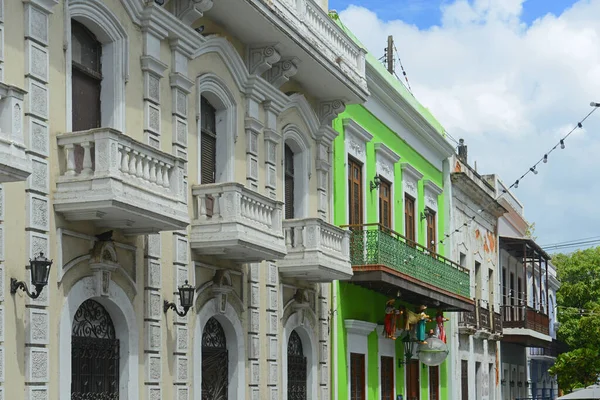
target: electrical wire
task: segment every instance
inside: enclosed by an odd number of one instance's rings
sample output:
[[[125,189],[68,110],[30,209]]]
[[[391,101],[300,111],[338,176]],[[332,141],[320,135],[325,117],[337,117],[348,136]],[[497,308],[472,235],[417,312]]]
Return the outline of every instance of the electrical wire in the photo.
[[[497,203],[499,199],[507,193],[513,188],[518,189],[519,184],[525,177],[531,173],[537,175],[538,173],[537,168],[540,163],[548,163],[548,156],[560,146],[563,150],[565,147],[565,141],[574,131],[583,127],[583,123],[600,107],[600,103],[592,102],[589,105],[594,108],[582,119],[563,137],[532,166],[506,189],[503,189],[501,194],[478,210],[476,214],[471,217],[469,221],[465,222],[462,226],[449,233],[445,234],[443,239],[439,240],[439,244],[443,244],[445,240],[449,238],[453,235],[462,231],[462,229],[468,226],[471,221],[475,220],[476,216],[484,211],[489,207]]]

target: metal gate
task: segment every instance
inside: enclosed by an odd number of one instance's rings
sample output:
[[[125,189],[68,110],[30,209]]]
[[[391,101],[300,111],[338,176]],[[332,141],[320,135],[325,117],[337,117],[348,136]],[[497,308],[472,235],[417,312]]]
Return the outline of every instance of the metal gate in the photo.
[[[220,323],[214,318],[210,318],[207,323],[203,331],[202,340],[202,400],[228,400],[228,355],[226,339],[224,331]]]
[[[119,400],[119,340],[115,338],[115,330],[110,316],[103,306],[93,300],[86,300],[79,308],[75,315],[72,328],[72,342],[71,346],[72,360],[71,366],[72,372],[71,400]]]
[[[306,400],[307,396],[307,360],[304,354],[301,340],[297,332],[294,330],[289,337],[287,353],[288,361],[288,369],[287,373],[288,379],[288,400]]]

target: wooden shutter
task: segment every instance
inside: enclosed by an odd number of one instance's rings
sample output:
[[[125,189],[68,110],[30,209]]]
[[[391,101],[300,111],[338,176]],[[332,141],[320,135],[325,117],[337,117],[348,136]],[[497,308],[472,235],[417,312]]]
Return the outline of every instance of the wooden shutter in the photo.
[[[439,400],[439,366],[430,366],[429,369],[429,386],[430,400]]]
[[[464,400],[469,400],[469,396],[468,389],[469,385],[468,372],[468,361],[466,360],[461,360],[461,399]]]
[[[363,203],[362,199],[363,195],[362,178],[362,165],[357,161],[351,158],[350,158],[348,163],[349,165],[348,171],[349,209],[349,225],[361,225],[363,222]]]
[[[415,199],[407,194],[405,196],[405,237],[410,241],[408,244],[412,245],[416,242],[415,237]]]
[[[394,361],[393,357],[389,357],[381,356],[381,400],[395,400],[394,391]]]
[[[217,143],[216,130],[216,109],[203,97],[201,97],[201,184],[206,184],[215,183],[216,167],[216,147]]]
[[[381,183],[379,189],[379,221],[381,225],[387,228],[391,228],[391,184],[385,180],[381,180]]]
[[[431,252],[436,252],[436,244],[437,240],[436,233],[436,214],[433,210],[429,209],[429,212],[427,216],[427,247]]]
[[[294,206],[294,154],[290,147],[286,143],[284,152],[285,196],[285,219],[293,219],[295,215]]]
[[[350,362],[350,373],[351,383],[350,396],[350,400],[366,400],[365,375],[365,354],[351,353]]]
[[[100,127],[101,121],[101,104],[100,100],[102,75],[101,72],[101,63],[102,45],[91,32],[83,25],[77,21],[71,20],[71,35],[72,49],[71,53],[72,61],[72,75],[71,79],[72,93],[72,131],[79,131],[91,129]]]
[[[419,360],[411,359],[408,366],[407,371],[408,374],[407,379],[408,383],[407,388],[407,394],[408,400],[420,400],[420,393],[419,364]]]

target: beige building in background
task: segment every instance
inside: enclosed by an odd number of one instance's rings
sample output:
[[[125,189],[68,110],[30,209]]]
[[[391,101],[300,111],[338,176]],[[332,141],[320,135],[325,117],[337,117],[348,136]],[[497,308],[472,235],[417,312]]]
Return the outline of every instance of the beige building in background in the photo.
[[[330,122],[348,103],[363,102],[367,95],[363,52],[327,17],[326,5],[309,0],[121,0],[0,0],[0,377],[0,399],[58,400],[79,399],[285,399],[289,398],[330,399],[329,281],[351,277],[347,232],[331,225],[331,143],[335,136]],[[24,291],[10,292],[11,277],[30,283],[29,260],[42,252],[53,260],[49,282],[37,299],[30,299]],[[192,309],[183,317],[163,308],[163,301],[174,302],[181,312],[177,290],[188,280],[196,290]]]

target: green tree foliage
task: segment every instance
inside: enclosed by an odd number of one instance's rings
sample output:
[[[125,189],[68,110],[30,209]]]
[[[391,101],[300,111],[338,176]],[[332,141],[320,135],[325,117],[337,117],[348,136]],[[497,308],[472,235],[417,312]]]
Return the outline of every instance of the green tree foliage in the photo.
[[[559,355],[555,364],[550,372],[558,375],[559,386],[569,392],[574,388],[587,386],[596,382],[600,376],[600,247],[575,252],[567,255],[561,254],[553,256],[553,262],[557,270],[557,276],[562,285],[557,294],[558,318],[560,325],[558,332],[558,338],[568,344],[570,351]]]

